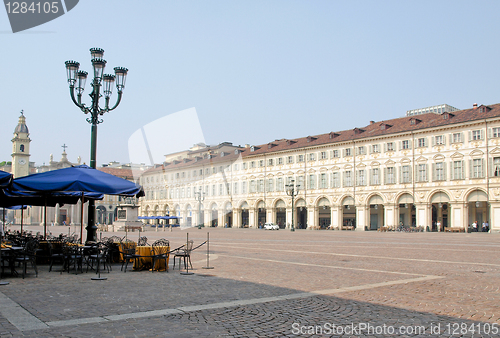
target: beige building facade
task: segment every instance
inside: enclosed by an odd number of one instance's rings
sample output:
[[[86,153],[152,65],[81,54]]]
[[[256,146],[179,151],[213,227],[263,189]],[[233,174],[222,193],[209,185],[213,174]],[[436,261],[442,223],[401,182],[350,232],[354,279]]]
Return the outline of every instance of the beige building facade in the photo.
[[[181,225],[191,226],[201,224],[205,226],[256,227],[267,222],[273,222],[284,228],[291,226],[293,212],[294,226],[300,228],[318,229],[323,228],[367,230],[377,230],[381,228],[416,227],[429,231],[466,231],[472,223],[486,224],[493,231],[500,231],[500,104],[487,106],[483,105],[460,111],[424,114],[377,122],[371,121],[369,125],[349,130],[295,139],[276,140],[263,145],[239,147],[234,150],[206,153],[201,156],[189,156],[159,165],[143,174],[140,181],[147,195],[140,200],[142,216],[174,215],[181,217]],[[292,181],[297,192],[292,209],[292,199],[285,190]]]

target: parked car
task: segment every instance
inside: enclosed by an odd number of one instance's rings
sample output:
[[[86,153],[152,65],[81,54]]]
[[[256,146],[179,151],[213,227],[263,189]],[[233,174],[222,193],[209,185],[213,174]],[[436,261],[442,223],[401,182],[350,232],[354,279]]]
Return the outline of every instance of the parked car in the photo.
[[[264,229],[267,230],[279,230],[279,226],[277,224],[271,223],[265,223],[264,225]]]

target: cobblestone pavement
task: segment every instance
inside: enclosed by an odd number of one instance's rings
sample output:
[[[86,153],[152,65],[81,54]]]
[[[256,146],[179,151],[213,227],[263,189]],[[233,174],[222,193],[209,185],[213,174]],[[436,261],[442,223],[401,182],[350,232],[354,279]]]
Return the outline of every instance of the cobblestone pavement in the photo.
[[[210,230],[210,264],[214,269],[206,269],[206,246],[199,247],[192,255],[194,275],[181,275],[178,269],[167,272],[133,271],[122,272],[117,264],[110,273],[102,273],[108,280],[94,281],[92,272],[77,275],[58,272],[59,267],[49,273],[47,266],[40,266],[38,279],[29,268],[27,278],[4,276],[9,285],[0,286],[0,337],[331,337],[479,337],[500,336],[500,234],[405,233],[352,232],[299,230],[294,232],[245,229],[200,229],[143,232],[151,242],[159,238],[168,238],[174,248],[185,242],[187,232],[196,245],[203,243]],[[68,231],[66,227],[50,227],[53,232]],[[127,234],[132,240],[139,236],[136,232]]]

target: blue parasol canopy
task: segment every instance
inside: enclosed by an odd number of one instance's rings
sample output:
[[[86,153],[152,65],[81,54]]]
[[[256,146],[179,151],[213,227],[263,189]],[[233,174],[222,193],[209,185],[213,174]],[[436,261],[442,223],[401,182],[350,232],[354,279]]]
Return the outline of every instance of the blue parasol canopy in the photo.
[[[144,195],[142,188],[134,183],[89,167],[85,165],[72,167],[35,174],[19,178],[13,180],[12,185],[12,190],[20,192],[35,192],[44,194],[58,192],[86,192],[102,194],[128,196],[130,197],[135,196],[139,197]]]
[[[12,175],[9,173],[2,171],[0,171],[0,188],[4,188],[10,185],[10,184],[12,180]]]

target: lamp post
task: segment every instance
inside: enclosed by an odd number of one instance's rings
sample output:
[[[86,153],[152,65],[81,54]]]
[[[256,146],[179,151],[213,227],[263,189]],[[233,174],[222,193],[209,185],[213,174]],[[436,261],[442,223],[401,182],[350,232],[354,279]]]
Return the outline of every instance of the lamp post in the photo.
[[[299,192],[298,189],[299,188],[295,186],[295,181],[292,179],[289,184],[286,185],[286,191],[287,195],[292,197],[292,222],[291,231],[295,231],[294,224],[294,200],[295,196],[297,196]]]
[[[201,187],[200,186],[199,191],[195,192],[195,198],[198,202],[198,228],[201,229],[202,225],[200,222],[201,222],[201,203],[204,201],[205,197],[205,192],[203,192]]]
[[[91,125],[90,167],[96,169],[97,125],[103,121],[100,117],[105,113],[116,109],[121,100],[128,69],[121,67],[114,67],[115,75],[108,74],[104,74],[106,62],[103,58],[104,50],[99,48],[91,48],[90,50],[92,63],[94,72],[94,77],[91,83],[92,90],[89,95],[91,99],[91,106],[86,106],[81,99],[84,89],[88,73],[84,71],[79,70],[79,63],[75,61],[67,61],[65,62],[71,99],[76,106],[81,109],[84,114],[90,114],[90,117],[86,119]],[[95,211],[95,201],[89,199],[88,212],[87,241],[96,241]],[[109,103],[115,79],[118,96],[115,105],[110,108]],[[104,109],[99,106],[99,101],[101,97],[101,86],[105,101]]]

